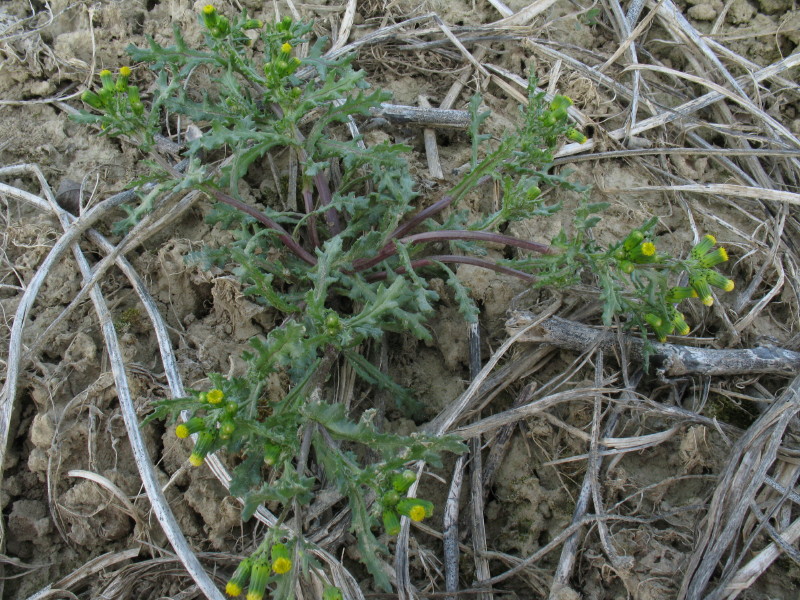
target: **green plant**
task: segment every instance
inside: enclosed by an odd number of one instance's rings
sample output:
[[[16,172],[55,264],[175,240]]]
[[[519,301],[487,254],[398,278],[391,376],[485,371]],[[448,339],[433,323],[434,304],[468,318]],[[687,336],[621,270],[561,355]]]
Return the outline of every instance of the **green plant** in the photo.
[[[410,406],[415,398],[362,355],[359,349],[393,331],[429,340],[426,322],[434,313],[438,296],[426,278],[444,274],[466,320],[475,321],[479,310],[449,264],[469,264],[509,274],[535,285],[570,286],[593,272],[601,287],[605,322],[624,315],[629,327],[650,328],[660,337],[689,329],[674,305],[696,293],[707,305],[712,299],[709,284],[728,289],[733,283],[712,269],[728,257],[707,236],[685,261],[657,253],[651,240],[655,219],[610,247],[600,247],[590,234],[606,204],[587,201],[587,189],[552,170],[553,152],[563,137],[582,143],[587,138],[569,124],[570,99],[559,95],[548,103],[532,82],[521,127],[494,145],[479,129],[486,116],[477,97],[471,101],[472,169],[446,196],[413,215],[417,193],[401,145],[385,143],[370,147],[346,136],[343,123],[366,115],[388,97],[379,90],[371,90],[349,56],[334,59],[323,56],[324,40],[316,40],[303,60],[293,55],[298,44],[310,42],[310,26],[286,19],[269,25],[242,15],[230,21],[209,5],[202,10],[203,48],[190,48],[176,27],[174,45],[165,47],[150,39],[149,48],[128,48],[133,60],[149,65],[157,80],[146,106],[127,66],[116,77],[103,70],[100,90],[84,92],[83,100],[99,113],[83,111],[78,120],[101,125],[103,134],[131,136],[146,152],[155,146],[165,114],[183,116],[203,129],[203,135],[187,141],[185,169],[181,172],[154,160],[147,180],[156,184],[117,226],[123,231],[136,222],[164,192],[197,189],[217,201],[208,219],[232,231],[235,241],[221,248],[207,248],[198,259],[232,270],[241,278],[252,301],[282,315],[282,325],[250,341],[246,374],[238,378],[209,373],[212,389],[158,402],[146,422],[189,415],[175,430],[177,437],[195,436],[190,462],[199,466],[211,452],[225,451],[233,464],[230,492],[244,499],[243,516],[248,519],[262,502],[279,505],[278,524],[231,578],[227,592],[236,596],[248,587],[247,600],[260,600],[269,588],[279,597],[290,597],[295,582],[312,564],[305,539],[285,523],[313,499],[322,482],[308,467],[311,448],[321,476],[347,499],[361,557],[379,587],[392,589],[378,557],[388,551],[373,533],[380,521],[389,535],[398,533],[402,516],[418,521],[431,516],[435,506],[430,501],[405,497],[416,476],[405,467],[419,459],[438,466],[442,452],[463,452],[461,440],[422,434],[403,436],[378,431],[373,408],[356,417],[326,395],[325,383],[335,362],[345,360],[365,383],[390,391],[402,408]],[[271,151],[291,152],[300,166],[301,212],[287,212],[243,202],[239,186],[255,164]],[[583,196],[574,214],[572,231],[563,231],[547,246],[499,233],[509,222],[558,213],[562,203],[546,204],[543,191],[556,186]],[[493,177],[504,192],[499,210],[476,219],[458,205]],[[480,244],[490,242],[528,252],[512,260],[488,259]],[[275,373],[287,373],[290,384],[283,395],[269,398],[265,381]],[[684,270],[692,287],[674,287],[667,282]],[[225,153],[231,158],[217,171],[212,164]],[[202,93],[191,86],[194,77],[205,80]],[[334,164],[342,173],[335,186],[330,175]],[[431,253],[431,244],[445,245],[446,251]]]

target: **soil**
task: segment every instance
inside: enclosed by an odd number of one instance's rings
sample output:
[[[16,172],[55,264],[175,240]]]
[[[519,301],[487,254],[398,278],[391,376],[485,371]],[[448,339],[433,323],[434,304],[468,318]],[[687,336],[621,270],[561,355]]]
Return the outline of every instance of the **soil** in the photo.
[[[6,529],[4,598],[27,598],[103,554],[140,547],[139,556],[96,573],[70,590],[81,598],[102,597],[123,577],[136,575],[137,584],[112,598],[200,597],[190,578],[173,559],[167,540],[152,516],[128,441],[100,330],[88,303],[73,310],[25,364],[5,463],[0,499]],[[127,64],[126,46],[146,44],[146,35],[167,43],[177,25],[190,44],[200,36],[196,14],[205,2],[183,0],[85,1],[53,0],[48,3],[9,0],[0,5],[0,166],[36,163],[54,190],[68,181],[81,183],[83,209],[121,190],[146,169],[140,151],[70,120],[51,98],[80,92],[94,72]],[[557,598],[656,600],[675,597],[704,515],[733,441],[719,429],[636,412],[625,416],[614,437],[642,435],[678,427],[669,440],[603,463],[603,501],[631,521],[609,522],[606,533],[626,566],[613,565],[594,527],[583,532],[573,576]],[[240,373],[248,338],[270,331],[276,318],[246,298],[239,281],[228,271],[206,270],[186,257],[206,244],[225,244],[229,234],[203,222],[210,204],[200,202],[171,227],[127,254],[167,319],[186,387],[203,388],[207,372]],[[516,427],[486,502],[487,542],[494,574],[515,564],[499,556],[526,558],[557,538],[570,524],[586,468],[586,460],[564,460],[587,453],[586,432],[592,423],[592,399],[563,404]],[[258,537],[258,526],[241,521],[238,504],[208,470],[187,468],[191,443],[177,440],[171,430],[156,422],[142,429],[178,522],[195,550],[223,578]],[[424,402],[425,414],[390,413],[392,431],[412,431],[459,397],[469,381],[467,328],[452,298],[443,299],[429,344],[398,335],[389,346],[390,373]],[[592,186],[592,200],[611,202],[596,233],[598,243],[612,242],[654,215],[659,217],[657,245],[666,252],[684,253],[694,238],[684,208],[674,197],[635,189],[658,184],[658,178],[634,161],[621,158],[572,164],[576,179]],[[789,0],[679,2],[693,27],[763,67],[795,52],[800,41],[800,10]],[[424,50],[413,54],[393,42],[364,51],[357,62],[373,85],[394,93],[394,103],[416,105],[421,95],[437,106],[465,65],[461,53]],[[58,221],[1,194],[0,310],[9,330],[22,293],[60,233]],[[624,125],[625,114],[613,92],[513,38],[490,43],[485,61],[525,78],[531,68],[545,89],[560,70],[554,89],[569,96],[596,127],[611,130]],[[141,418],[148,414],[150,401],[169,395],[154,334],[126,279],[112,270],[100,286],[111,304]],[[547,292],[529,292],[520,281],[464,264],[456,271],[479,305],[484,360],[507,338],[503,325],[510,308],[542,307],[553,301]],[[604,8],[595,16],[571,1],[559,0],[533,22],[532,35],[595,56],[610,57],[618,44]],[[435,12],[450,26],[478,27],[501,18],[495,7],[482,0],[431,0],[423,3],[358,1],[353,40],[383,25],[382,20]],[[730,263],[738,287],[744,288],[764,262],[764,255],[748,256],[761,222],[729,203],[717,199],[693,213],[698,231],[720,231],[737,259]],[[447,190],[469,159],[469,139],[463,131],[438,133],[444,181],[433,180],[427,170],[421,129],[397,126],[367,135],[368,143],[383,137],[412,146],[411,161],[426,202]],[[41,290],[25,333],[25,345],[38,339],[82,288],[77,263],[66,253]],[[749,402],[733,405],[728,390],[763,399],[786,385],[785,377],[769,376],[710,382],[713,417],[746,428],[764,408]],[[797,331],[797,299],[789,285],[738,337],[743,347],[764,341],[786,346]],[[575,354],[558,350],[483,408],[484,416],[510,407],[524,385],[569,373],[568,387],[592,386],[592,364],[574,366]],[[462,110],[478,88],[492,113],[487,129],[498,137],[519,119],[518,102],[496,84],[473,74],[454,107]],[[800,596],[800,565],[783,557],[739,597],[789,600]],[[497,588],[509,598],[547,598],[559,556],[558,549]],[[413,545],[412,580],[420,589],[441,592],[441,542],[419,531]],[[659,401],[704,412],[703,381],[660,382],[651,373],[637,391]],[[706,157],[675,155],[663,167],[693,183],[725,183],[729,175]],[[653,61],[675,69],[687,68],[687,57],[656,24],[642,46]],[[545,243],[570,222],[567,209],[559,217],[515,222],[506,233]],[[327,1],[296,7],[320,34],[339,27],[345,4]],[[797,90],[772,94],[768,112],[794,132],[800,133]],[[701,308],[689,316],[707,342],[729,330],[724,311]],[[247,11],[266,21],[289,10],[281,3],[242,0],[218,3],[220,12]],[[423,480],[427,496],[443,507],[447,488],[432,477]],[[374,592],[357,560],[348,552],[345,561],[367,592]],[[468,588],[475,575],[471,556],[462,553],[461,584]],[[34,178],[22,174],[3,182],[38,194]],[[564,293],[563,312],[586,306],[581,294]],[[109,488],[79,474],[87,471],[102,476],[129,501],[124,503]],[[468,199],[474,213],[492,208],[492,197]],[[530,4],[525,0],[507,3],[514,12]],[[569,208],[576,196],[558,197]],[[449,482],[446,468],[434,474]],[[3,359],[9,334],[3,333]]]

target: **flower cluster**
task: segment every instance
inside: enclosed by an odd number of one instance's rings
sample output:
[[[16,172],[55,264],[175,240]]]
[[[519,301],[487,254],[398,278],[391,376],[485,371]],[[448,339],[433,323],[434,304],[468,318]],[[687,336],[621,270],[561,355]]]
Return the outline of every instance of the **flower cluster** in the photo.
[[[268,584],[291,571],[292,563],[290,550],[284,543],[278,543],[271,546],[269,553],[265,547],[260,547],[252,556],[242,560],[226,585],[226,593],[232,597],[239,596],[247,586],[246,600],[262,600]]]
[[[690,267],[689,284],[703,303],[707,306],[711,306],[714,301],[711,291],[712,286],[727,292],[734,290],[734,282],[712,269],[717,265],[728,260],[728,254],[724,247],[713,248],[716,244],[716,239],[711,235],[707,235],[691,250],[690,259]]]
[[[231,439],[237,428],[235,419],[239,410],[239,404],[234,401],[223,402],[225,394],[221,389],[215,388],[205,392],[201,392],[196,395],[195,413],[189,420],[176,426],[175,433],[178,438],[185,439],[192,435],[197,434],[194,448],[189,458],[190,463],[194,466],[202,465],[207,455],[221,447],[226,442]],[[201,412],[203,416],[196,414]]]
[[[110,70],[105,69],[100,72],[101,87],[96,92],[88,89],[82,93],[81,98],[84,103],[101,112],[102,116],[85,114],[83,119],[87,122],[100,124],[102,131],[110,135],[129,135],[145,129],[146,119],[145,108],[140,97],[140,91],[137,86],[128,84],[132,72],[128,66],[123,66],[119,69],[116,80]]]
[[[658,261],[658,257],[654,243],[645,240],[644,234],[639,229],[634,229],[624,240],[621,247],[616,250],[614,255],[617,260],[620,270],[627,274],[632,273],[637,265],[654,263]]]
[[[699,298],[707,307],[713,304],[711,285],[728,292],[734,288],[734,282],[716,271],[714,267],[728,260],[727,251],[722,247],[714,248],[717,239],[708,234],[691,249],[689,258],[685,260],[676,260],[664,254],[659,255],[653,242],[649,240],[642,230],[634,229],[611,253],[618,269],[629,277],[640,292],[640,318],[656,335],[659,341],[664,342],[667,336],[675,332],[685,336],[691,329],[682,313],[678,310],[677,305],[685,299]],[[667,287],[663,276],[658,275],[659,270],[668,271],[682,271],[688,274],[688,286]],[[664,290],[655,295],[654,289]]]
[[[408,470],[395,474],[392,478],[392,489],[385,493],[381,499],[382,517],[385,530],[391,536],[397,535],[400,531],[400,516],[405,516],[416,522],[420,522],[425,518],[430,518],[433,514],[434,506],[432,502],[417,498],[403,498],[401,495],[406,493],[416,479],[415,472]]]

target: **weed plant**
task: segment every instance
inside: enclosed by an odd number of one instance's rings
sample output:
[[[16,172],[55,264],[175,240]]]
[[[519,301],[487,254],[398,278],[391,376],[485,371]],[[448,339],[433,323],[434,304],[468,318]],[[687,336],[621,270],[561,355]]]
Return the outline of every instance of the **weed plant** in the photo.
[[[324,385],[334,364],[345,360],[366,384],[389,391],[402,409],[412,406],[415,397],[363,356],[359,349],[391,332],[430,340],[427,326],[439,299],[428,278],[445,278],[466,321],[476,321],[479,311],[452,266],[466,263],[518,277],[535,286],[568,287],[591,278],[600,289],[604,324],[619,318],[628,328],[655,332],[657,339],[691,330],[676,305],[693,296],[710,306],[713,286],[730,291],[734,283],[714,270],[728,255],[707,235],[684,260],[657,251],[653,241],[655,217],[607,248],[596,243],[591,233],[607,203],[589,203],[587,189],[552,169],[554,150],[565,139],[582,142],[587,138],[569,124],[570,99],[559,95],[549,102],[531,85],[519,128],[496,143],[479,130],[488,113],[481,111],[477,95],[471,102],[472,169],[441,199],[417,211],[418,194],[405,156],[410,148],[387,142],[371,146],[344,134],[348,122],[365,118],[389,96],[367,85],[364,72],[353,69],[353,56],[324,57],[325,39],[311,40],[311,26],[286,19],[268,25],[243,14],[230,20],[208,5],[202,10],[203,44],[190,48],[176,26],[173,46],[129,47],[133,62],[152,71],[156,80],[145,100],[128,67],[100,73],[101,88],[83,93],[83,101],[93,110],[80,112],[79,121],[101,125],[102,135],[127,135],[146,152],[153,151],[168,115],[196,125],[203,134],[186,141],[186,168],[180,171],[154,160],[146,180],[156,184],[116,227],[122,232],[137,222],[163,193],[198,189],[216,202],[208,220],[232,231],[234,242],[204,251],[203,261],[235,272],[252,301],[279,314],[279,327],[250,341],[246,374],[235,378],[209,373],[212,389],[158,402],[147,421],[189,415],[175,430],[177,437],[194,437],[191,465],[201,465],[210,453],[224,451],[233,468],[230,492],[244,499],[243,518],[248,519],[262,502],[277,508],[278,524],[232,575],[226,591],[235,597],[247,589],[247,599],[288,598],[312,563],[307,540],[286,524],[294,515],[296,523],[321,486],[335,486],[349,504],[351,524],[361,558],[379,589],[392,591],[381,557],[389,551],[376,535],[381,525],[388,535],[398,534],[403,516],[418,521],[433,515],[433,503],[406,495],[416,476],[407,467],[421,459],[438,466],[443,452],[463,452],[461,440],[418,433],[406,436],[380,432],[372,407],[354,418],[343,404],[332,401]],[[243,177],[253,175],[268,152],[290,152],[299,166],[300,211],[245,203],[240,192]],[[545,245],[501,234],[511,221],[550,217],[563,209],[560,203],[546,204],[543,190],[570,189],[584,198],[572,214],[572,226]],[[477,218],[459,205],[491,178],[499,182],[503,203],[497,211]],[[283,396],[269,396],[265,382],[275,373],[286,373],[291,383]],[[482,246],[488,243],[518,248],[517,258],[490,260]],[[310,44],[306,58],[295,56],[299,44]],[[672,285],[683,272],[688,276],[688,286]],[[219,170],[213,164],[224,155],[231,159]],[[332,600],[340,593],[330,587],[325,597]]]

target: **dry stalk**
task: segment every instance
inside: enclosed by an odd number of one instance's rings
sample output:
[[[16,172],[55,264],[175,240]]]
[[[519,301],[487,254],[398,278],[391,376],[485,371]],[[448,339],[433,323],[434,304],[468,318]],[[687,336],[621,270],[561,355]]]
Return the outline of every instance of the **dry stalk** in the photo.
[[[752,501],[764,483],[767,472],[773,465],[785,430],[792,418],[800,412],[800,377],[796,377],[780,397],[770,406],[732,447],[727,465],[717,486],[705,520],[705,527],[696,544],[680,588],[679,599],[703,597],[712,600],[722,599],[738,567],[736,563],[727,562],[720,583],[711,591],[707,591],[712,576],[727,552],[737,552],[736,545]]]
[[[651,362],[656,365],[660,373],[667,377],[677,377],[689,374],[722,375],[757,373],[769,373],[791,375],[800,370],[800,353],[771,346],[764,346],[750,349],[718,350],[662,343],[652,343]],[[613,331],[592,327],[557,317],[552,317],[535,326],[530,325],[536,321],[530,313],[516,312],[506,324],[508,333],[520,337],[520,341],[545,343],[578,351],[597,345],[604,353],[613,353],[619,344]],[[624,336],[632,358],[640,361],[643,357],[644,342],[635,336]]]

